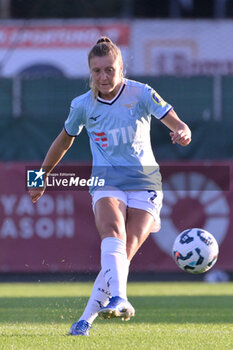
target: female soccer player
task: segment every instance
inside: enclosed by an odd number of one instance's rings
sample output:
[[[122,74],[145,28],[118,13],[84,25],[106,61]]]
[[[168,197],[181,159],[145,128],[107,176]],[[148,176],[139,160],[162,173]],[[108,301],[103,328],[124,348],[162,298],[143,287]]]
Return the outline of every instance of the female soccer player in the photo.
[[[150,128],[151,114],[160,120],[171,130],[170,134],[172,143],[187,146],[191,140],[191,132],[187,125],[179,119],[172,106],[167,103],[150,86],[123,78],[123,63],[120,49],[107,37],[101,37],[89,52],[88,59],[90,70],[90,91],[72,100],[70,112],[63,129],[51,146],[42,165],[47,177],[52,170],[71,146],[75,138],[85,125],[89,136],[93,159],[92,176],[97,176],[105,179],[105,186],[101,189],[94,186],[90,187],[96,226],[101,238],[101,270],[95,281],[92,293],[84,312],[80,319],[71,326],[69,333],[73,335],[80,335],[87,336],[92,323],[98,315],[102,318],[108,318],[119,317],[126,320],[135,315],[135,310],[128,300],[126,291],[129,266],[130,261],[151,232],[157,232],[160,228],[160,211],[162,204],[161,177],[151,148],[150,137]],[[42,196],[44,189],[40,190],[30,190],[31,199],[34,203]]]

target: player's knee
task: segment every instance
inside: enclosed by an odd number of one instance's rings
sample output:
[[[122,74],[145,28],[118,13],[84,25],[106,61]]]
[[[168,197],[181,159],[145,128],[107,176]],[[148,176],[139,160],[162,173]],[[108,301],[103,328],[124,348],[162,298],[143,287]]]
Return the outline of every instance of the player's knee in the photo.
[[[160,221],[159,223],[155,223],[152,229],[151,233],[156,233],[160,231],[161,227]]]

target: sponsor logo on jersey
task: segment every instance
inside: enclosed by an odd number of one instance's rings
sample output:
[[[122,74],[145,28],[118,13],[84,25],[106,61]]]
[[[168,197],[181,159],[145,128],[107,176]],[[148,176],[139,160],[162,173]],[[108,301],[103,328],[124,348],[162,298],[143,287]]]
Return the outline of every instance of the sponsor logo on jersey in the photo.
[[[121,143],[125,144],[133,142],[136,136],[138,141],[144,140],[143,139],[144,135],[142,130],[139,127],[136,132],[132,126],[125,126],[127,127],[122,127],[108,130],[107,132],[94,132],[94,137],[95,135],[94,141],[98,143],[102,148],[108,147],[109,143],[114,146],[118,146]]]
[[[104,148],[108,146],[108,142],[107,144],[108,139],[105,133],[106,132],[94,132],[95,137],[96,136],[94,140],[94,141],[99,143],[100,144],[102,148]]]

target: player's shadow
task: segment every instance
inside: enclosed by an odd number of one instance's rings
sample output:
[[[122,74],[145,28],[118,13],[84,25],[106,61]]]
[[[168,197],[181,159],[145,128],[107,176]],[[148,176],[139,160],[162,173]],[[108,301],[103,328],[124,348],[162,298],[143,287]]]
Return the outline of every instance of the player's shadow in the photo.
[[[215,324],[222,323],[232,323],[233,317],[233,300],[232,296],[215,296],[211,295],[199,296],[187,296],[137,296],[128,298],[136,310],[136,316],[129,322],[138,323],[144,322],[149,323],[211,323]],[[0,324],[9,323],[21,323],[25,322],[34,323],[38,322],[47,323],[71,323],[77,320],[76,318],[81,315],[88,299],[84,297],[22,297],[14,298],[2,297],[0,300]],[[119,320],[112,320],[109,322],[119,322]]]

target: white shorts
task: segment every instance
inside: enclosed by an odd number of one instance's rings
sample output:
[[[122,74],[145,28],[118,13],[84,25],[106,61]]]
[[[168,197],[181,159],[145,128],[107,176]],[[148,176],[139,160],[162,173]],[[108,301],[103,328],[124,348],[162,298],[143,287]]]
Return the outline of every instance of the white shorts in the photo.
[[[161,220],[160,219],[160,212],[162,207],[163,193],[162,191],[143,190],[141,191],[123,191],[118,189],[112,188],[107,189],[109,190],[95,190],[92,194],[92,207],[94,212],[95,205],[98,200],[105,197],[109,197],[116,198],[122,201],[127,207],[132,208],[140,209],[144,210],[148,212],[153,216],[155,221],[155,225],[152,231],[156,228],[156,226],[160,225]]]

